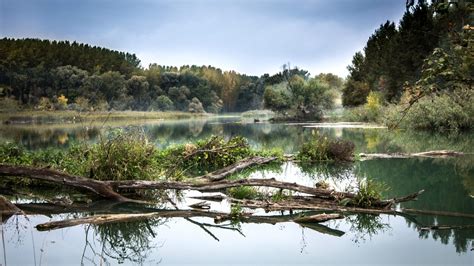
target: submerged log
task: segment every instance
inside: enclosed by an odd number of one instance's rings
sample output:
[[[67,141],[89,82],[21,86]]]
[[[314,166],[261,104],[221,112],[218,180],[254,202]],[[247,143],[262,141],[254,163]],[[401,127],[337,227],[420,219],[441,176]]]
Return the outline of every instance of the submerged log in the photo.
[[[0,165],[0,176],[11,176],[22,177],[54,183],[87,190],[96,194],[102,197],[122,202],[134,201],[123,196],[113,190],[111,186],[104,182],[79,176],[71,175],[55,170],[47,168],[39,168],[24,166]]]
[[[335,213],[328,214],[324,213],[321,214],[318,214],[309,216],[305,216],[294,219],[294,222],[299,223],[318,223],[327,221],[335,219],[340,219],[344,217],[341,214]]]
[[[430,151],[415,153],[361,153],[359,154],[360,158],[364,160],[377,159],[384,159],[405,158],[413,158],[417,157],[434,158],[443,158],[456,157],[466,155],[462,152],[460,152],[449,150],[432,150],[434,151]]]

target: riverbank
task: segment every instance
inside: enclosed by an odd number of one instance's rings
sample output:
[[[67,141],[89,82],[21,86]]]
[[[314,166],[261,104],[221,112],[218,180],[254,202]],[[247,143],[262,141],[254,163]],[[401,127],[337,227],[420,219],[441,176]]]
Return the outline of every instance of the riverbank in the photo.
[[[212,116],[212,114],[202,113],[174,112],[151,112],[129,111],[96,112],[59,111],[39,111],[27,110],[29,111],[10,112],[0,113],[0,122],[3,124],[65,124],[100,121],[99,122],[115,121],[136,119],[141,120],[156,120],[179,119],[188,119],[192,118]]]

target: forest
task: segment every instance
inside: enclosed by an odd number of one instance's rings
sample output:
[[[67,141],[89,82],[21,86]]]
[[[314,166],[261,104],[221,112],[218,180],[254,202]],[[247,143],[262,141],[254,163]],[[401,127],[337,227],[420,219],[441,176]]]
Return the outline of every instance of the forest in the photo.
[[[74,41],[10,37],[23,35],[22,31],[0,40],[0,265],[64,265],[66,261],[84,265],[147,264],[273,264],[304,265],[320,261],[324,264],[408,264],[472,265],[474,245],[474,92],[472,88],[474,72],[474,4],[464,0],[332,1],[300,1],[305,10],[297,10],[294,0],[277,2],[293,8],[283,10],[270,1],[243,1],[199,2],[210,15],[245,13],[243,19],[259,21],[261,15],[274,16],[281,25],[296,31],[300,19],[317,29],[332,19],[345,27],[348,20],[361,26],[358,44],[344,42],[345,36],[316,36],[341,42],[338,52],[350,51],[339,66],[342,70],[349,62],[347,78],[328,72],[311,74],[305,65],[278,57],[283,63],[277,72],[250,75],[209,65],[172,66],[159,62],[145,66],[136,54]],[[122,15],[111,18],[121,41],[132,37],[133,48],[146,55],[146,46],[136,45],[138,35],[126,35],[118,25],[121,20],[140,21],[132,10],[146,11],[163,7],[159,1],[120,1]],[[187,31],[181,14],[198,1],[175,6],[175,1],[163,1],[171,8],[165,12],[174,27],[169,31],[197,39],[195,43],[166,38],[172,46],[182,41],[191,51],[203,43],[195,27]],[[311,58],[304,48],[302,55],[309,61],[328,51],[313,43],[296,42],[293,36],[280,36],[295,44],[289,54],[297,54],[307,44],[316,56]],[[103,15],[117,7],[95,3],[89,11]],[[32,36],[74,36],[75,28],[66,27],[69,35],[36,33]],[[164,23],[148,20],[135,24],[145,29]],[[254,56],[251,63],[266,68],[265,57]],[[258,43],[259,38],[246,30],[244,37]],[[197,62],[193,52],[184,56],[185,62]],[[224,27],[225,34],[236,36],[236,29]],[[165,47],[152,45],[152,49],[173,53]],[[396,13],[400,21],[382,21]],[[326,14],[311,14],[320,7]],[[237,38],[228,42],[241,46]],[[212,55],[201,55],[212,62]],[[267,8],[255,13],[257,6]],[[218,22],[227,25],[222,16]]]
[[[185,65],[180,67],[166,66],[151,64],[145,69],[140,66],[140,61],[135,55],[68,41],[54,41],[34,39],[11,39],[5,38],[0,41],[0,94],[4,109],[14,109],[20,106],[34,108],[41,110],[63,110],[67,109],[82,111],[97,110],[101,111],[108,110],[169,111],[174,110],[201,113],[237,112],[263,108],[263,98],[266,87],[286,83],[294,77],[298,76],[300,82],[314,84],[317,80],[327,90],[331,85],[333,89],[338,89],[342,84],[342,79],[332,74],[322,74],[310,80],[308,71],[286,68],[274,75],[265,74],[260,77],[243,75],[233,71],[226,71],[210,66]],[[271,100],[270,92],[265,94],[269,102],[268,107],[282,108],[289,103],[278,102],[287,99],[282,97]]]
[[[398,23],[386,21],[369,38],[362,52],[357,52],[348,68],[350,74],[344,79],[330,73],[311,76],[308,71],[284,64],[281,72],[272,75],[250,76],[209,66],[184,65],[180,67],[151,64],[146,68],[142,67],[136,55],[73,42],[32,39],[0,39],[0,110],[13,111],[20,109],[49,110],[105,111],[133,110],[138,111],[181,111],[195,113],[243,112],[248,110],[271,109],[287,120],[322,120],[324,111],[333,108],[338,97],[342,94],[342,103],[345,108],[343,120],[381,123],[393,128],[400,127],[440,131],[469,129],[473,126],[474,108],[474,94],[472,88],[474,72],[473,25],[473,6],[464,1],[453,3],[438,1],[430,3],[422,0],[408,5],[405,13]]]
[[[357,52],[353,57],[352,64],[348,67],[349,73],[344,86],[342,101],[344,106],[349,107],[362,106],[351,111],[349,116],[356,120],[383,122],[389,126],[397,127],[403,118],[408,128],[423,129],[433,129],[438,131],[467,129],[472,127],[474,114],[474,93],[472,89],[474,73],[473,19],[473,5],[467,1],[432,1],[432,3],[423,0],[414,5],[413,1],[408,1],[407,10],[397,25],[390,21],[383,23],[368,40],[362,52]]]

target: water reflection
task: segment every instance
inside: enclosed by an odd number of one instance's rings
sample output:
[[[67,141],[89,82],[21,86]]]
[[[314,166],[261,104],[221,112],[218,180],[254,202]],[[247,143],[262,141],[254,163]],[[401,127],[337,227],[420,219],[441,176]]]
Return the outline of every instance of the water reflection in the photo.
[[[235,263],[283,263],[292,264],[318,261],[348,263],[356,263],[359,257],[374,257],[375,265],[402,260],[392,250],[402,250],[408,258],[420,257],[421,250],[425,250],[422,263],[472,263],[474,229],[428,231],[420,230],[421,226],[440,224],[456,225],[473,224],[474,219],[439,215],[412,215],[401,217],[382,215],[351,215],[342,220],[302,227],[292,222],[289,215],[261,214],[274,217],[261,217],[249,223],[233,224],[214,224],[212,217],[169,216],[133,222],[88,226],[81,226],[49,232],[37,232],[33,225],[50,220],[45,216],[31,216],[29,222],[20,216],[12,217],[3,225],[8,258],[12,264],[32,264],[34,259],[23,254],[34,250],[36,265],[41,260],[60,265],[73,260],[82,260],[83,264],[99,263],[151,264],[163,261],[169,263],[211,263],[224,264],[236,254],[254,254],[246,259],[243,255],[235,259]],[[385,159],[364,161],[347,164],[314,164],[310,165],[287,163],[278,168],[253,173],[252,177],[274,178],[311,186],[323,179],[339,190],[348,189],[358,178],[369,177],[387,184],[390,188],[384,196],[389,197],[405,195],[425,188],[425,193],[415,202],[403,203],[404,208],[474,214],[474,156],[467,156],[449,159]],[[308,138],[312,130],[354,141],[358,152],[415,152],[438,149],[450,149],[470,153],[474,152],[474,133],[447,136],[422,133],[396,132],[380,129],[305,128],[298,125],[241,122],[239,118],[215,118],[206,120],[161,121],[156,123],[135,125],[141,129],[161,148],[215,135],[231,136],[240,135],[246,137],[254,148],[281,148],[287,153],[294,153]],[[43,149],[49,147],[67,147],[75,142],[93,142],[111,130],[127,126],[109,124],[86,126],[1,126],[0,131],[0,140],[21,143],[29,149]],[[102,206],[88,206],[81,210],[45,212],[55,220],[71,217],[101,213]],[[348,255],[346,260],[340,254],[341,250]],[[186,254],[196,260],[184,260]],[[213,254],[213,258],[202,256],[209,253]],[[276,260],[275,249],[280,256]],[[112,209],[108,211],[125,212]]]

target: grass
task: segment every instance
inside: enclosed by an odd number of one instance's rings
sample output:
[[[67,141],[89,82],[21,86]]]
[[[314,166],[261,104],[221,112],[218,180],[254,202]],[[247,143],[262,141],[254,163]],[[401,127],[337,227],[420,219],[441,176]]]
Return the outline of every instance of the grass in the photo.
[[[199,114],[183,112],[151,112],[129,111],[97,112],[60,111],[45,111],[25,110],[27,111],[11,112],[0,112],[0,119],[1,123],[6,123],[17,124],[15,123],[42,124],[69,123],[100,121],[115,121],[131,119],[152,120],[175,119],[186,119],[198,117],[209,116],[209,114]]]
[[[296,159],[302,162],[311,162],[334,161],[352,161],[354,158],[354,152],[355,146],[352,142],[340,139],[333,139],[313,131],[312,134],[311,139],[307,142],[303,144],[300,150],[296,155]]]
[[[241,186],[239,187],[238,187],[227,189],[228,195],[236,199],[256,199],[261,195],[255,187],[244,186]]]
[[[215,136],[192,143],[171,147],[164,150],[158,150],[154,144],[148,141],[144,133],[117,130],[112,132],[108,137],[103,137],[95,144],[72,145],[67,149],[57,149],[51,148],[34,151],[29,151],[22,147],[11,143],[0,144],[0,163],[16,165],[24,165],[53,168],[72,174],[89,177],[100,180],[150,180],[165,177],[171,180],[178,180],[189,179],[230,165],[244,158],[257,155],[270,157],[277,155],[275,151],[255,151],[251,149],[246,139],[241,137],[235,137],[228,140]]]
[[[386,185],[371,179],[364,178],[358,180],[357,185],[357,189],[356,196],[351,200],[350,204],[359,207],[368,208],[372,207],[373,203],[382,200],[382,193],[388,189]]]

